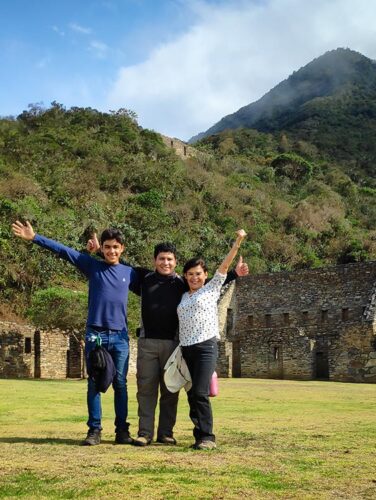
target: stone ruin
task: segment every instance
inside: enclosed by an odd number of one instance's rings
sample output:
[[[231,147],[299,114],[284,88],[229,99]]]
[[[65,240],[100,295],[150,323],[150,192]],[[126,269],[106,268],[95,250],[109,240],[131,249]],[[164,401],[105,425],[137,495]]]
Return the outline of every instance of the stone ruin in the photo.
[[[66,334],[58,330],[46,331],[36,330],[33,326],[1,321],[0,326],[0,378],[40,378],[59,379],[68,377],[79,378],[84,376],[84,367],[83,350],[79,339],[76,335]]]
[[[75,334],[68,334],[59,330],[43,331],[29,325],[19,324],[12,322],[0,321],[0,378],[38,378],[49,379],[82,378],[86,376],[86,369],[84,359],[84,351],[80,336]],[[130,344],[131,353],[129,367],[129,372],[134,374],[136,365],[134,343],[132,338]]]
[[[365,262],[320,269],[252,275],[240,279],[225,292],[220,303],[220,321],[221,337],[218,370],[221,377],[246,377],[311,380],[316,379],[376,383],[376,262]]]

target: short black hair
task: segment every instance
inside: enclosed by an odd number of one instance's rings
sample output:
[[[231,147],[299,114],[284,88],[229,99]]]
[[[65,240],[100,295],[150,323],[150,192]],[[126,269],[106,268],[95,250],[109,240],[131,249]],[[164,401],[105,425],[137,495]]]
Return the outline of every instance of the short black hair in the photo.
[[[204,271],[207,272],[208,270],[207,266],[203,258],[197,257],[198,258],[193,258],[187,261],[184,266],[183,271],[183,273],[185,273],[190,269],[194,267],[201,266]]]
[[[124,237],[120,230],[113,228],[108,228],[103,231],[101,235],[100,240],[101,245],[103,245],[105,241],[112,240],[114,239],[119,243],[123,245],[124,243]]]
[[[176,247],[173,243],[169,242],[162,242],[157,244],[154,248],[154,258],[155,260],[158,255],[158,254],[164,252],[168,252],[172,253],[175,257],[176,259]]]

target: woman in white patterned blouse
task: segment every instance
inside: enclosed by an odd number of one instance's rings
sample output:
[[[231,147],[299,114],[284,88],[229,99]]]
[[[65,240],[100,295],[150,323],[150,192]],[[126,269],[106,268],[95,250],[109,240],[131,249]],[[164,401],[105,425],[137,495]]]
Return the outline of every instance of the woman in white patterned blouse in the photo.
[[[216,447],[213,431],[213,420],[211,407],[209,399],[209,388],[212,375],[215,369],[218,351],[216,342],[219,338],[218,315],[217,303],[220,295],[220,289],[226,278],[228,269],[236,255],[242,241],[246,235],[245,230],[238,230],[236,240],[231,249],[217,270],[212,280],[205,284],[208,275],[205,263],[202,259],[192,259],[184,265],[184,275],[190,290],[184,294],[177,310],[179,318],[179,337],[182,348],[183,356],[188,366],[192,379],[192,387],[188,394],[188,398],[190,409],[190,417],[194,425],[193,433],[195,440],[194,449],[212,449]]]

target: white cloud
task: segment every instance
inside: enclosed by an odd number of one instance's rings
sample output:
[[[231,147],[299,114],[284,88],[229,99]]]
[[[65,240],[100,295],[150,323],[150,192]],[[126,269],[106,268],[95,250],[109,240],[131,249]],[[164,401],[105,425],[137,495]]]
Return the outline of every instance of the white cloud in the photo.
[[[65,37],[65,32],[58,27],[59,26],[54,25],[53,27],[52,25],[52,30],[58,34],[63,37],[64,35]]]
[[[92,32],[91,28],[84,27],[76,23],[71,23],[70,22],[69,27],[71,30],[81,34],[88,35],[92,33]]]
[[[126,107],[135,110],[139,116],[140,124],[166,134],[186,139],[195,134],[208,128],[224,116],[256,100],[291,73],[326,51],[340,47],[348,47],[358,51],[371,58],[376,58],[376,26],[371,20],[376,18],[376,3],[372,0],[330,0],[267,0],[263,2],[244,0],[230,0],[216,5],[202,1],[181,3],[192,9],[190,14],[196,16],[196,22],[188,31],[173,41],[156,47],[145,61],[139,64],[121,68],[110,90],[107,103],[109,108]]]
[[[89,46],[89,50],[95,54],[95,56],[101,59],[105,58],[107,54],[109,47],[104,43],[96,40],[92,40]]]

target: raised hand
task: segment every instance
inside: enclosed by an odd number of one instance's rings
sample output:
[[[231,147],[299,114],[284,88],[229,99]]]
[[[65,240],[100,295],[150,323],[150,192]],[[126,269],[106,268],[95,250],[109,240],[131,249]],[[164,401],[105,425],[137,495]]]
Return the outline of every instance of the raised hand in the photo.
[[[14,235],[23,239],[27,241],[31,241],[35,238],[35,233],[31,225],[27,220],[25,224],[23,224],[20,221],[16,221],[16,222],[12,224],[12,230]]]
[[[245,276],[247,276],[249,273],[248,264],[244,262],[242,256],[240,256],[237,264],[235,268],[235,271],[238,277]]]
[[[240,229],[236,231],[236,233],[238,237],[239,238],[244,239],[244,237],[248,234],[242,229]]]
[[[222,274],[227,274],[228,269],[236,255],[243,239],[245,238],[246,234],[246,233],[243,229],[239,229],[236,233],[237,237],[232,247],[229,252],[220,265],[218,269],[219,273]],[[241,260],[241,264],[243,264],[242,262]]]
[[[86,248],[89,253],[93,253],[97,252],[100,248],[100,244],[96,233],[94,233],[92,238],[88,240],[86,247]]]

